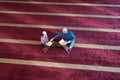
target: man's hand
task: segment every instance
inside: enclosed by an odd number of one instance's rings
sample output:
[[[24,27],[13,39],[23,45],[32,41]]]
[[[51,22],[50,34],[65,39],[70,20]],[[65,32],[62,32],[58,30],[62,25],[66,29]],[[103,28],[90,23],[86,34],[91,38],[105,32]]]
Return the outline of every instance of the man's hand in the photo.
[[[54,38],[50,39],[50,42],[54,41],[53,40],[53,39]]]
[[[68,44],[72,42],[70,41],[65,42]]]

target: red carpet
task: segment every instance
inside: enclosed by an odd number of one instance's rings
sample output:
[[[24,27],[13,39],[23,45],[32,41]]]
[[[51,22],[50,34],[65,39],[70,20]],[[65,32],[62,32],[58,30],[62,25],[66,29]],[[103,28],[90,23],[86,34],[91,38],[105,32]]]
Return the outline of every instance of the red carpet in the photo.
[[[32,79],[37,80],[60,80],[58,79],[63,80],[75,80],[73,79],[80,80],[98,80],[96,79],[101,80],[119,80],[119,77],[115,77],[120,75],[117,73],[100,72],[99,71],[97,72],[93,71],[81,70],[63,69],[54,68],[38,67],[31,66],[27,67],[29,66],[13,65],[5,64],[1,64],[0,67],[3,67],[1,68],[1,72],[2,74],[0,76],[1,76],[0,78],[3,80],[34,80]],[[24,74],[23,72],[24,70]],[[21,73],[23,74],[20,74]],[[9,76],[6,76],[7,75]]]
[[[120,44],[119,45],[120,41],[119,42],[120,38],[120,33],[104,32],[101,33],[101,32],[81,31],[77,31],[73,30],[77,37],[76,43],[82,43],[91,44],[95,44],[110,45],[114,45],[119,46]],[[50,34],[49,37],[52,38],[52,36],[58,33],[58,30],[60,33],[60,30],[54,29],[55,30],[51,29],[42,29],[28,28],[22,28],[8,27],[4,27],[6,26],[0,28],[0,37],[5,38],[21,39],[30,40],[39,40],[40,38],[41,32],[44,30],[45,30]],[[29,36],[30,35],[32,36]]]
[[[9,39],[18,39],[40,41],[41,32],[45,30],[47,31],[50,38],[54,35],[61,31],[57,29],[41,28],[33,28],[35,27],[30,28],[20,27],[9,26],[4,26],[0,25],[0,54],[0,58],[27,60],[43,61],[52,62],[67,63],[76,64],[80,64],[98,66],[110,67],[119,68],[120,70],[120,50],[103,49],[91,48],[74,47],[70,53],[71,54],[67,54],[62,48],[50,48],[50,50],[46,53],[45,54],[41,51],[43,47],[39,45],[27,44],[22,44],[6,42],[2,42],[1,40],[2,38]],[[1,11],[10,11],[31,12],[36,12],[59,13],[80,14],[99,15],[116,16],[120,16],[120,7],[111,7],[89,6],[82,6],[66,5],[62,5],[38,4],[18,3],[14,3],[1,1],[0,4],[0,24],[2,23],[7,24],[7,23],[14,24],[24,24],[39,25],[62,26],[72,27],[93,28],[114,29],[119,30],[120,28],[120,18],[106,18],[84,17],[62,16],[57,16],[51,15],[53,16],[45,15],[35,15],[7,13],[2,13]],[[119,72],[96,71],[92,70],[72,69],[60,68],[55,67],[55,68],[44,66],[23,65],[19,64],[14,64],[0,63],[0,80],[120,80],[120,72]],[[72,30],[75,34],[77,37],[76,43],[80,45],[81,44],[92,44],[101,45],[116,46],[120,46],[120,32],[106,32],[94,31]],[[53,0],[35,0],[33,1],[42,2],[40,1],[47,2],[53,2],[74,3],[80,3],[101,4],[116,4],[114,5],[120,4],[120,1],[114,0],[108,1],[110,0],[90,0],[92,1],[86,0]],[[23,0],[21,1],[25,1],[29,2],[34,0]]]
[[[1,43],[2,47],[0,50],[0,52],[4,52],[2,53],[1,53],[0,57],[8,58],[23,59],[35,60],[50,61],[59,62],[70,63],[83,64],[98,65],[109,66],[120,67],[119,60],[120,56],[119,55],[119,51],[102,50],[96,49],[90,49],[78,48],[74,48],[71,52],[71,54],[67,54],[63,49],[59,48],[51,48],[46,54],[42,53],[41,48],[42,50],[42,47],[30,45],[15,44]],[[79,53],[77,52],[80,51]],[[58,51],[60,52],[57,52]],[[53,53],[50,53],[51,52]]]
[[[95,14],[99,15],[97,14],[106,15],[119,15],[119,11],[120,11],[118,8],[114,8],[110,7],[109,9],[105,7],[99,7],[95,6],[97,7],[85,6],[80,6],[82,7],[74,6],[69,6],[61,5],[63,6],[59,5],[58,6],[52,5],[47,5],[43,4],[45,5],[31,4],[33,5],[29,4],[19,4],[15,3],[17,4],[11,3],[0,3],[0,5],[3,7],[0,7],[1,10],[6,10],[10,11],[8,10],[13,11],[11,10],[15,11],[13,10],[18,11],[22,11],[37,12],[54,12],[58,13],[56,12],[61,13],[65,13],[80,14],[85,14],[83,13],[90,14]],[[17,9],[16,7],[17,5]]]
[[[113,28],[120,29],[120,25],[119,24],[120,20],[118,19],[114,19],[98,18],[86,18],[74,17],[70,17],[54,16],[47,16],[41,15],[43,16],[33,15],[26,15],[10,14],[1,14],[0,16],[1,18],[0,23],[16,23],[31,24],[37,24],[46,25],[50,25],[65,26],[74,26],[89,27],[104,28],[111,28],[109,29]],[[14,19],[10,20],[12,19],[10,18],[16,18]],[[49,22],[46,22],[47,21]]]

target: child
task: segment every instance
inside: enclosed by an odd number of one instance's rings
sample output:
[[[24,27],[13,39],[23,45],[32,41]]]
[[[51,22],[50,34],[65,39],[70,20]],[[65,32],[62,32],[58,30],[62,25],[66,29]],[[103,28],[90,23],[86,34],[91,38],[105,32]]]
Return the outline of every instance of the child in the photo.
[[[49,42],[48,36],[46,31],[43,31],[42,34],[41,39],[41,43],[45,46],[47,45],[45,44]]]
[[[45,53],[46,53],[52,44],[53,43],[49,41],[48,36],[46,31],[43,31],[42,34],[41,39],[41,43],[44,47],[42,51]]]

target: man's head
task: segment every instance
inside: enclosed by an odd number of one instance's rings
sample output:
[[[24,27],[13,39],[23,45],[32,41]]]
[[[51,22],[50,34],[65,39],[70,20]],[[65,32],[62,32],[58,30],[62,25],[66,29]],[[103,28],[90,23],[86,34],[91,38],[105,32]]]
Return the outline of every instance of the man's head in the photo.
[[[62,31],[62,33],[66,34],[68,31],[68,29],[67,28],[63,28]]]

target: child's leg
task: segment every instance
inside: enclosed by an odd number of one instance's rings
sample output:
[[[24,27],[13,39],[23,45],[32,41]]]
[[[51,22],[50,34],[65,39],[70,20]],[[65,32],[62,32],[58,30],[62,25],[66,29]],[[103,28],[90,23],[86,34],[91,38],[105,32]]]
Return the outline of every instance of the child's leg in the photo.
[[[41,50],[45,53],[49,50],[50,46],[46,46]]]
[[[45,53],[46,53],[50,47],[50,46],[45,45],[47,44],[42,44],[43,49],[41,50]]]

